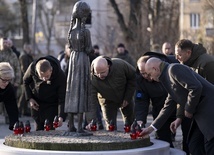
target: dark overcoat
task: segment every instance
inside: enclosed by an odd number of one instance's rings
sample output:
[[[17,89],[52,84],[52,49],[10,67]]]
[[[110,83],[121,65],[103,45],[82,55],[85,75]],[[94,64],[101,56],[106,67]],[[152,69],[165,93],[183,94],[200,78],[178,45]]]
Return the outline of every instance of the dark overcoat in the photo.
[[[45,56],[47,57],[42,57],[35,61],[31,63],[26,72],[23,78],[23,83],[25,87],[26,93],[25,91],[26,99],[28,100],[32,98],[37,101],[37,102],[40,106],[40,109],[46,109],[49,107],[58,107],[58,105],[64,106],[65,100],[66,79],[66,77],[64,73],[61,69],[59,62],[55,57],[51,56]],[[43,81],[40,79],[38,74],[36,70],[36,66],[37,62],[42,59],[47,59],[50,63],[53,69],[52,74],[49,81]],[[63,110],[60,110],[60,116],[63,112]]]
[[[162,62],[163,69],[159,78],[160,81],[169,93],[164,107],[157,118],[153,123],[153,124],[158,130],[161,126],[176,106],[180,108],[179,109],[178,113],[181,114],[176,117],[184,116],[184,109],[188,112],[193,114],[193,118],[197,123],[199,128],[207,140],[213,139],[214,135],[214,124],[213,122],[214,114],[213,110],[214,106],[214,85],[213,85],[198,74],[193,71],[188,67],[180,64],[170,64]],[[178,106],[172,101],[175,100]]]
[[[9,120],[10,121],[9,128],[11,130],[13,130],[13,126],[18,120],[18,109],[16,99],[15,91],[11,83],[9,83],[6,87],[5,89],[1,89],[0,87],[0,102],[3,102],[6,110],[8,114]]]

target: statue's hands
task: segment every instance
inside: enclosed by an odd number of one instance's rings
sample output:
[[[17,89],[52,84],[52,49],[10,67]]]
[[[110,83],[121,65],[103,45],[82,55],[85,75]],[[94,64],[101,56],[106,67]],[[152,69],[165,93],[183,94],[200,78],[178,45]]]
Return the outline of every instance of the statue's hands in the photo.
[[[170,124],[170,130],[174,133],[176,133],[176,130],[180,125],[182,121],[182,119],[180,118],[178,118]]]
[[[31,108],[37,111],[39,110],[39,105],[35,100],[31,98],[29,101],[30,105]]]
[[[142,128],[142,132],[139,134],[143,137],[146,137],[144,136],[148,135],[154,131],[154,129],[150,126],[146,128]]]
[[[63,119],[64,118],[60,117],[57,119],[59,120],[58,125],[60,128],[63,124]]]

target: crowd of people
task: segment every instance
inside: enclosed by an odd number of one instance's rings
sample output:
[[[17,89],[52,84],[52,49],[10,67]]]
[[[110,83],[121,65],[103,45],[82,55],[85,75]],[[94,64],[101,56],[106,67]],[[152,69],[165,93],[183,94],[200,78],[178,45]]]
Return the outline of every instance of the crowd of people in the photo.
[[[50,56],[40,57],[34,61],[30,44],[24,44],[22,53],[17,52],[16,48],[11,46],[11,40],[4,38],[0,38],[0,102],[4,103],[9,119],[9,129],[12,130],[15,122],[23,115],[32,116],[36,123],[36,130],[44,130],[44,123],[47,118],[52,123],[55,116],[59,116],[59,125],[60,127],[67,118],[67,113],[72,114],[72,119],[69,118],[70,132],[82,132],[82,130],[90,130],[91,121],[95,120],[98,125],[98,130],[109,130],[109,126],[113,122],[117,130],[117,116],[118,110],[121,112],[124,124],[131,126],[134,121],[140,122],[143,127],[140,135],[145,136],[156,130],[156,138],[167,142],[173,147],[173,140],[172,133],[176,134],[176,129],[181,125],[182,133],[183,137],[182,148],[188,155],[210,155],[214,154],[214,136],[212,118],[213,116],[212,107],[214,87],[214,57],[208,54],[202,44],[196,44],[187,39],[181,39],[175,45],[175,49],[173,52],[172,45],[168,42],[163,43],[161,53],[154,51],[148,52],[143,55],[135,62],[131,55],[123,43],[119,43],[116,49],[115,56],[111,58],[101,54],[98,45],[94,45],[91,50],[81,56],[84,59],[80,61],[76,59],[76,55],[72,51],[69,43],[65,44],[65,48],[57,58]],[[75,101],[77,97],[83,101],[81,96],[72,97],[67,93],[71,94],[75,88],[78,93],[79,91],[76,87],[75,76],[80,77],[88,75],[88,73],[79,75],[82,71],[76,74],[70,72],[77,71],[76,63],[86,65],[85,69],[90,71],[90,83],[87,84],[89,89],[88,93],[90,93],[86,109],[81,110],[81,118],[84,118],[83,124],[77,130],[72,122],[73,116],[77,114],[73,107],[69,110],[70,102]],[[148,127],[147,123],[147,117],[150,111],[154,120]],[[19,86],[21,88],[20,97],[17,99],[17,90]],[[77,103],[74,107],[79,108]],[[68,78],[74,80],[69,82]],[[80,85],[84,84],[79,81]]]

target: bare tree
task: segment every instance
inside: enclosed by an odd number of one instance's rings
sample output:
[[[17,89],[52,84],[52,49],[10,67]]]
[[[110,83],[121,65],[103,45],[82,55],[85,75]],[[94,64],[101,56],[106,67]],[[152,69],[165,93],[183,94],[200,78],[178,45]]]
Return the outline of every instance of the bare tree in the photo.
[[[147,40],[143,40],[143,36],[147,36],[148,34],[145,27],[142,26],[142,8],[146,10],[148,6],[143,4],[148,2],[147,0],[143,1],[139,0],[129,0],[128,4],[129,6],[129,16],[128,21],[125,21],[124,16],[118,6],[118,5],[115,0],[109,0],[109,1],[112,6],[114,10],[118,20],[118,24],[119,24],[124,36],[124,40],[126,41],[127,47],[128,49],[132,51],[132,53],[133,57],[137,58],[140,54],[141,55],[143,50],[146,51],[149,49],[148,46],[145,46],[150,42]]]
[[[214,1],[212,0],[205,0],[204,3],[204,4],[203,8],[208,17],[210,21],[209,21],[212,26],[212,36],[207,36],[205,37],[209,38],[205,43],[205,45],[207,49],[208,53],[212,54],[213,56],[214,54],[214,27],[213,29],[214,23]]]
[[[56,45],[62,46],[64,49],[65,42],[66,44],[66,39],[64,39],[68,36],[64,36],[64,38],[63,39],[56,35],[59,33],[57,29],[57,22],[58,24],[63,21],[61,17],[61,21],[56,21],[59,20],[60,20],[61,13],[69,13],[69,20],[70,20],[70,10],[73,6],[76,1],[77,0],[50,0],[46,1],[42,0],[40,1],[38,1],[38,6],[37,15],[39,23],[37,27],[37,30],[42,31],[44,39],[42,42],[44,42],[46,47],[46,50],[47,54],[53,54],[52,51],[51,47],[50,45],[54,42],[58,44]],[[69,23],[70,21],[66,21],[68,24],[68,30],[69,28]],[[39,47],[38,45],[37,48]]]
[[[47,42],[46,46],[47,54],[50,54],[51,52],[50,48],[51,40],[53,36],[54,22],[57,9],[56,10],[57,3],[56,5],[57,1],[47,1],[51,3],[46,5],[51,5],[49,6],[44,5],[44,1],[39,1],[38,6],[38,16],[41,26],[41,27],[43,31],[44,37]]]
[[[16,23],[15,16],[15,14],[14,14],[10,11],[9,6],[4,2],[6,1],[2,0],[0,2],[0,27],[1,35],[8,35],[8,32],[12,32],[11,33],[15,32],[18,26]]]
[[[161,44],[164,43],[166,41],[171,42],[173,45],[179,38],[179,1],[177,0],[172,1],[166,0],[161,0],[163,1],[157,0],[151,0],[149,10],[149,15],[150,13],[152,17],[152,21],[153,29],[152,27],[153,33],[154,44],[155,43]]]
[[[204,5],[204,9],[207,9],[213,12],[214,12],[214,1],[212,0],[205,0]]]
[[[113,8],[117,17],[121,30],[124,34],[124,38],[128,47],[132,52],[134,57],[137,58],[145,52],[150,50],[150,42],[161,44],[166,41],[174,43],[178,40],[179,36],[179,28],[178,24],[179,20],[179,0],[172,1],[166,0],[132,0],[126,1],[129,6],[129,16],[128,21],[125,21],[124,16],[121,12],[123,12],[119,8],[116,0],[109,0],[109,1]],[[148,27],[150,31],[148,33]]]
[[[27,4],[26,0],[19,0],[20,4],[21,17],[22,23],[23,39],[23,43],[30,43],[29,30],[29,26],[28,22],[29,24],[28,17]]]

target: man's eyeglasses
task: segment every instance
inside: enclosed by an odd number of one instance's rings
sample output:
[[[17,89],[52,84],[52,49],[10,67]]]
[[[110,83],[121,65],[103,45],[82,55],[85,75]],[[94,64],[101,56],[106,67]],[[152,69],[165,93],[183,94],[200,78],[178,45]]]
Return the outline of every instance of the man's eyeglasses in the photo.
[[[8,83],[12,81],[12,79],[2,79],[0,76],[0,80],[1,79],[3,83],[7,83],[8,81]]]

